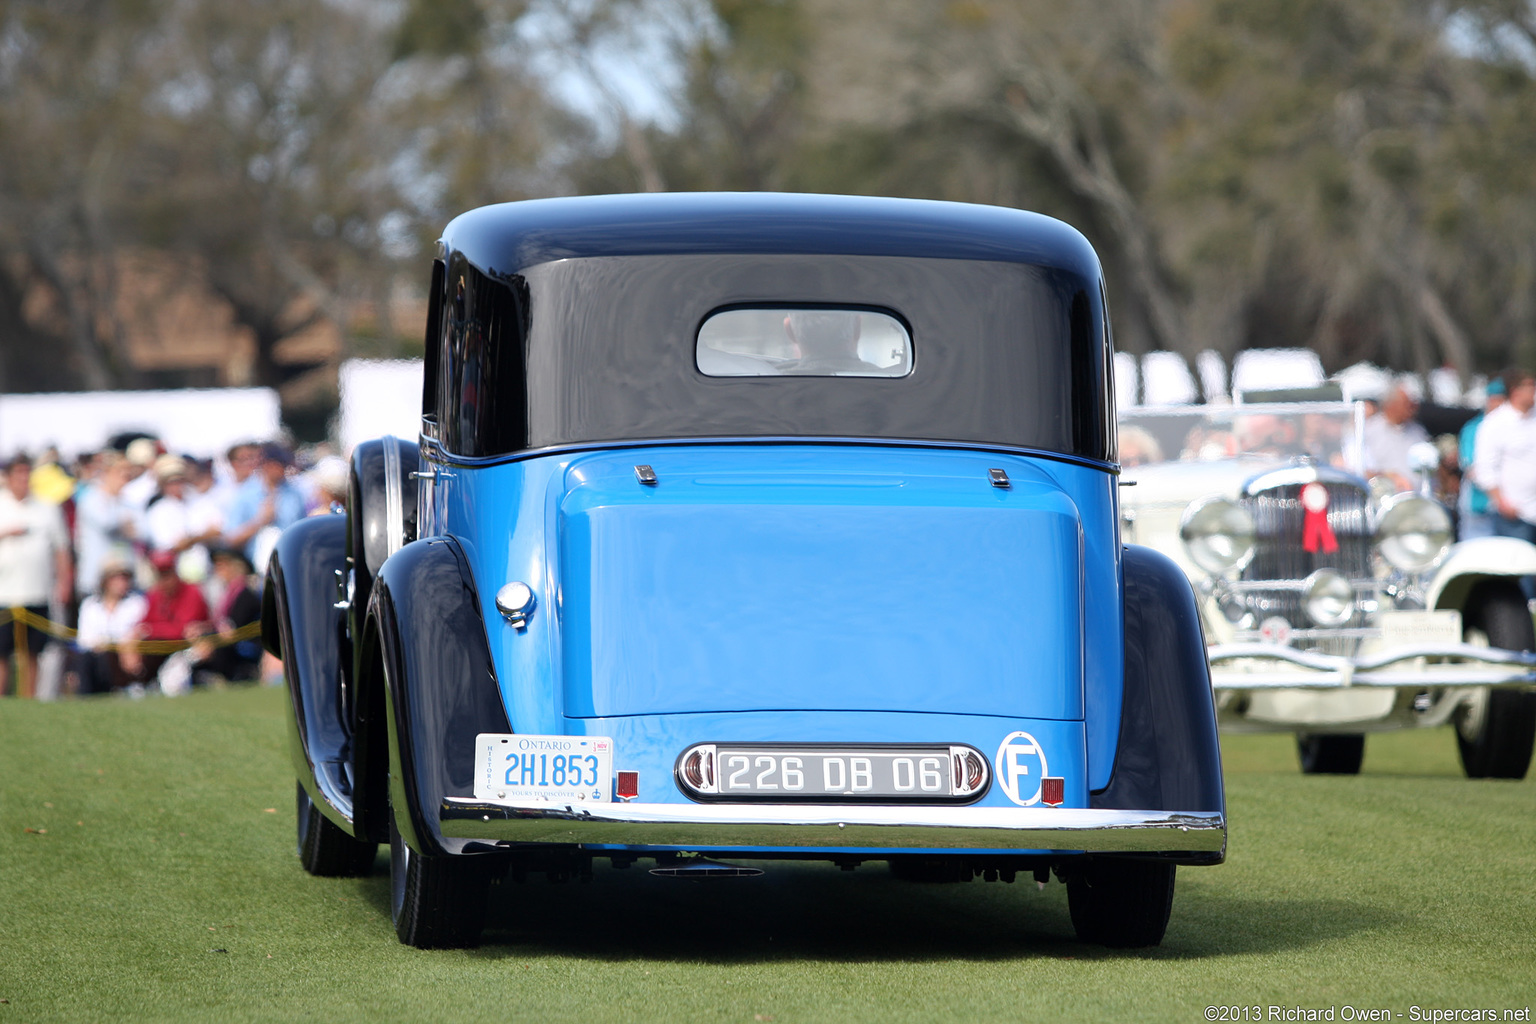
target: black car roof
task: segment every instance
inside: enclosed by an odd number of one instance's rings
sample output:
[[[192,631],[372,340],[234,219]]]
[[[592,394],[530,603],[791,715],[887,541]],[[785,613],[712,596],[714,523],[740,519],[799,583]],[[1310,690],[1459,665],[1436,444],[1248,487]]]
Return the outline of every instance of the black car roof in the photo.
[[[512,274],[535,265],[568,258],[679,254],[804,254],[919,257],[1008,262],[1060,268],[1094,281],[1101,274],[1097,256],[1085,238],[1070,225],[1043,215],[1001,207],[912,199],[757,192],[753,193],[662,193],[572,197],[525,201],[477,208],[452,220],[443,233],[442,244],[489,274]]]
[[[694,193],[584,197],[529,201],[472,210],[449,224],[434,272],[423,405],[429,427],[449,454],[479,459],[574,445],[697,438],[811,437],[1001,445],[1112,463],[1114,436],[1109,388],[1109,341],[1099,261],[1084,236],[1062,222],[1026,211],[934,201],[769,193]],[[705,374],[696,362],[700,326],[724,309],[847,308],[881,312],[904,325],[911,340],[911,371],[900,378]]]

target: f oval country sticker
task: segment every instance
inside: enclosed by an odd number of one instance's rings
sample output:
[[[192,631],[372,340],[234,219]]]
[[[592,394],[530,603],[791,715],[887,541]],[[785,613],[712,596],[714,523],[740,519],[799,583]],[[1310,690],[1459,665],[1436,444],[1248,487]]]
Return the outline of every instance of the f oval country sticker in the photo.
[[[998,782],[1009,799],[1016,804],[1030,807],[1040,801],[1042,780],[1049,776],[1045,752],[1039,743],[1028,733],[1020,731],[1008,734],[998,749],[995,761]]]

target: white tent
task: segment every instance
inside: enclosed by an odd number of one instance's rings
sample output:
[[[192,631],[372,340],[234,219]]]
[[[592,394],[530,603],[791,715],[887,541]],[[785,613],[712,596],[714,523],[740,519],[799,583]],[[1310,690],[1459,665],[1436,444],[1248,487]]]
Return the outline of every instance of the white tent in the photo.
[[[1182,404],[1194,403],[1200,400],[1199,389],[1184,357],[1176,353],[1167,351],[1152,351],[1142,357],[1143,401],[1149,405]]]
[[[373,360],[355,359],[343,362],[339,370],[340,403],[335,432],[339,448],[347,453],[360,442],[389,434],[412,441],[419,435],[423,381],[423,362],[419,360]]]
[[[1321,360],[1315,352],[1309,349],[1288,348],[1284,349],[1247,349],[1236,354],[1231,373],[1233,394],[1253,390],[1318,387],[1324,383],[1325,376]]]
[[[103,448],[114,434],[139,430],[162,439],[169,451],[207,458],[217,456],[240,441],[276,439],[281,429],[279,397],[271,388],[202,389],[21,394],[0,395],[0,457],[22,452],[33,454],[49,446],[56,446],[65,458]]]
[[[1115,352],[1113,359],[1114,379],[1117,408],[1124,409],[1132,407],[1138,404],[1137,400],[1140,382],[1138,366],[1135,355],[1124,352]]]

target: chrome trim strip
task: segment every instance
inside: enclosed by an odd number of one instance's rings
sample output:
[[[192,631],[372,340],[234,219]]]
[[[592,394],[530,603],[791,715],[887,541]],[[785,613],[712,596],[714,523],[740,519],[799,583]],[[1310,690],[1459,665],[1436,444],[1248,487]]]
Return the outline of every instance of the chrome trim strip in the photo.
[[[1511,651],[1459,643],[1428,643],[1399,647],[1388,651],[1351,657],[1298,650],[1277,644],[1239,643],[1210,646],[1207,657],[1213,667],[1229,662],[1254,660],[1287,663],[1304,671],[1262,670],[1254,672],[1212,671],[1212,684],[1216,690],[1249,690],[1282,688],[1409,687],[1420,689],[1433,686],[1536,686],[1536,652]],[[1461,663],[1428,665],[1397,671],[1382,671],[1389,666],[1421,658],[1457,658]]]
[[[1329,655],[1308,651],[1303,651],[1277,644],[1249,643],[1208,646],[1208,659],[1213,667],[1221,662],[1253,658],[1282,661],[1321,671],[1337,671],[1353,665],[1351,659],[1345,656]]]
[[[1290,634],[1291,641],[1352,639],[1361,640],[1379,639],[1384,635],[1381,627],[1340,627],[1334,628],[1312,627],[1310,628],[1293,628]],[[1258,629],[1240,629],[1233,632],[1235,642],[1266,643],[1261,639],[1263,635]]]
[[[403,494],[400,476],[401,460],[398,437],[387,435],[382,438],[385,479],[387,557],[397,552],[402,545],[403,535]]]
[[[1286,591],[1303,591],[1309,581],[1310,577],[1304,579],[1234,579],[1222,580],[1221,586],[1234,593],[1244,593],[1281,590]],[[1382,582],[1374,579],[1352,579],[1344,577],[1357,594],[1367,594],[1380,592],[1383,586]]]
[[[1493,664],[1536,667],[1536,652],[1513,651],[1461,643],[1428,643],[1401,646],[1378,654],[1356,656],[1355,661],[1359,668],[1370,669],[1420,657],[1453,657],[1469,661],[1477,661]]]
[[[490,456],[468,456],[446,452],[439,442],[433,460],[468,469],[492,466],[555,455],[613,451],[631,448],[715,445],[744,446],[843,446],[909,448],[987,452],[1061,462],[1119,475],[1120,465],[1068,453],[990,443],[937,440],[914,438],[889,439],[849,436],[748,435],[744,436],[709,436],[596,440],[526,449]]]
[[[440,811],[442,833],[450,837],[516,843],[703,847],[861,849],[980,849],[1032,851],[1220,854],[1226,847],[1226,823],[1224,813],[1018,807],[847,805],[785,805],[617,803],[583,807],[519,805],[446,797]]]
[[[1342,689],[1357,687],[1422,690],[1443,687],[1482,686],[1508,688],[1521,688],[1536,685],[1536,672],[1511,673],[1506,671],[1469,669],[1441,671],[1430,668],[1389,672],[1334,673],[1322,674],[1307,671],[1239,673],[1212,673],[1212,686],[1217,691],[1249,691],[1279,689]]]
[[[1317,466],[1312,464],[1305,464],[1296,466],[1283,467],[1263,473],[1249,481],[1243,488],[1242,495],[1248,497],[1256,497],[1268,490],[1283,487],[1303,485],[1320,480],[1320,476]]]

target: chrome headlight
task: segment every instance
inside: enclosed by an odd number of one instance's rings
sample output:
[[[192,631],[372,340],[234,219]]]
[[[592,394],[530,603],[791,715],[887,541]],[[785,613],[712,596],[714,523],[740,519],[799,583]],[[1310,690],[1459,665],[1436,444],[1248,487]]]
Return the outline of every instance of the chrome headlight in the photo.
[[[1377,542],[1381,555],[1394,567],[1407,572],[1423,572],[1441,559],[1449,549],[1452,531],[1449,515],[1440,505],[1428,499],[1405,493],[1385,502],[1377,530]]]
[[[1249,512],[1230,500],[1222,497],[1209,497],[1191,504],[1183,514],[1180,527],[1180,536],[1191,559],[1201,568],[1214,575],[1245,566],[1254,554],[1255,524]]]
[[[1319,626],[1329,628],[1343,626],[1352,616],[1355,609],[1355,591],[1349,580],[1336,570],[1324,568],[1314,572],[1304,581],[1302,597],[1303,608],[1310,619]]]

